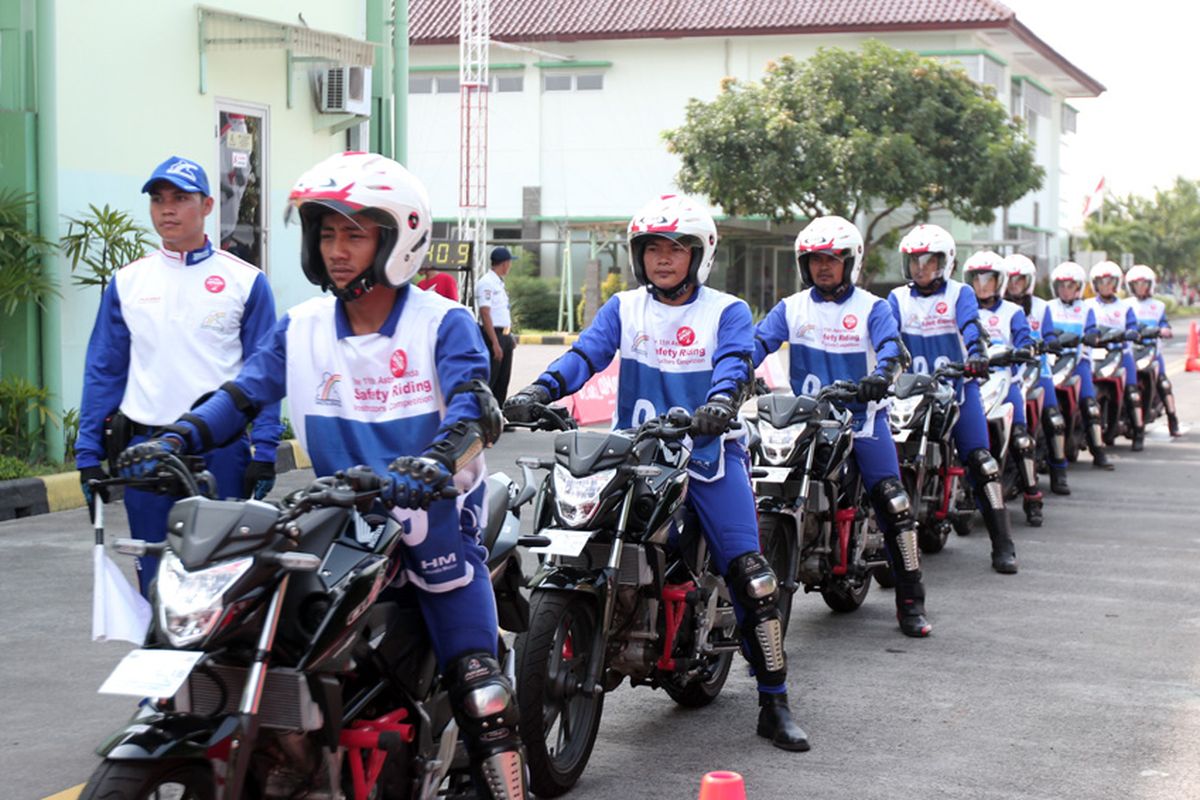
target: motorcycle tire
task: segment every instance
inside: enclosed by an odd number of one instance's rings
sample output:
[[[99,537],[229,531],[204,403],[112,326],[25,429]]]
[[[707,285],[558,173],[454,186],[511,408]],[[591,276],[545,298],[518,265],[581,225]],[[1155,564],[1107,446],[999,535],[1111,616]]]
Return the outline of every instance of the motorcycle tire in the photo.
[[[918,528],[918,544],[922,552],[926,554],[934,554],[940,552],[947,543],[952,526],[947,520],[938,521],[930,520],[929,522],[920,524]]]
[[[1065,455],[1069,463],[1076,463],[1083,446],[1084,433],[1083,430],[1083,422],[1079,414],[1076,413],[1073,420],[1065,442]]]
[[[797,545],[793,521],[785,518],[778,514],[759,514],[759,525],[760,548],[775,574],[780,586],[778,605],[784,638],[786,636],[793,604],[795,590],[789,591],[784,585],[787,581],[785,574],[793,552]],[[796,575],[790,578],[795,581]]]
[[[105,760],[97,767],[80,795],[80,800],[145,800],[165,795],[180,800],[214,800],[215,786],[211,768],[208,763],[196,761],[111,761]]]
[[[975,503],[970,485],[963,479],[958,485],[958,490],[954,506],[955,510],[950,519],[951,524],[957,536],[968,536],[971,532],[971,528],[974,515]]]
[[[594,637],[601,636],[594,602],[582,594],[567,592],[535,591],[531,599],[529,629],[517,637],[515,645],[519,717],[532,790],[540,797],[557,797],[570,790],[584,771],[594,746],[602,714],[604,691],[585,694],[580,686],[588,671]]]
[[[895,576],[890,566],[886,567],[876,567],[872,569],[872,574],[877,584],[881,587],[887,589],[893,589],[895,586]]]
[[[851,613],[859,609],[869,593],[871,582],[869,577],[856,582],[846,578],[836,579],[829,588],[821,590],[821,594],[828,607],[836,613]]]
[[[1100,407],[1100,417],[1102,425],[1102,441],[1106,447],[1112,447],[1115,443],[1119,430],[1119,424],[1113,409],[1113,405],[1106,395],[1098,395],[1098,399]]]
[[[1010,450],[1005,455],[1002,471],[1002,484],[1004,492],[1003,496],[1006,501],[1011,501],[1021,494],[1019,470],[1020,468],[1016,458],[1015,458]]]
[[[695,676],[685,683],[677,682],[669,679],[663,682],[662,687],[675,703],[687,708],[698,708],[706,706],[715,700],[721,692],[727,679],[733,660],[733,652],[722,652],[707,657],[706,675]],[[740,635],[735,628],[734,636]],[[786,625],[783,632],[786,634]]]

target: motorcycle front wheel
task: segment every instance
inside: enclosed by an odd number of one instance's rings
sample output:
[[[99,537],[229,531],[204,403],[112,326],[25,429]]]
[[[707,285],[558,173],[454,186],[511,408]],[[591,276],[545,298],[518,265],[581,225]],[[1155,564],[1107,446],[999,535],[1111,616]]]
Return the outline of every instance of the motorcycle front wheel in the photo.
[[[207,763],[194,762],[126,761],[104,761],[96,768],[78,800],[214,800],[215,788],[211,769]]]
[[[865,600],[871,586],[870,577],[856,581],[845,578],[834,581],[829,588],[821,590],[822,596],[830,610],[840,613],[849,613],[857,610]]]
[[[795,581],[796,576],[787,574],[793,551],[797,546],[794,521],[777,514],[761,513],[759,517],[759,533],[761,550],[775,574],[780,587],[778,606],[784,637],[786,635],[793,605],[794,589],[790,592],[784,585]]]
[[[573,787],[586,767],[596,739],[604,701],[604,691],[585,693],[583,684],[589,669],[594,637],[602,635],[597,623],[596,609],[591,599],[580,594],[568,592],[535,591],[531,599],[529,630],[518,636],[515,644],[519,715],[522,739],[526,747],[531,789],[540,797],[557,797]]]

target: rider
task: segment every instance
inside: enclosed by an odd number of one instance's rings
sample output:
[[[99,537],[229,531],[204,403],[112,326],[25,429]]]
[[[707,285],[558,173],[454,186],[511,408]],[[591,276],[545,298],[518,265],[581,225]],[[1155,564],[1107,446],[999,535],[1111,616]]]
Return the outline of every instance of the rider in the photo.
[[[979,320],[979,308],[974,293],[961,283],[952,279],[956,252],[955,242],[948,232],[936,225],[924,224],[916,227],[901,240],[902,270],[909,283],[893,289],[888,298],[905,344],[913,355],[913,372],[930,373],[946,362],[964,362],[964,377],[986,379],[990,370],[986,352],[987,336]],[[960,460],[966,465],[977,502],[992,541],[992,568],[1003,574],[1015,574],[1018,568],[1003,491],[1001,468],[990,452],[986,421],[980,398],[979,383],[967,379],[959,384],[960,417],[952,432]]]
[[[1173,334],[1167,317],[1165,304],[1154,297],[1156,275],[1153,269],[1145,265],[1135,265],[1125,274],[1125,284],[1130,295],[1126,302],[1130,305],[1141,326],[1158,326],[1160,338],[1172,338]],[[1159,370],[1158,387],[1167,413],[1169,433],[1173,436],[1180,436],[1174,396],[1171,382],[1167,376],[1163,356],[1160,349],[1157,356]]]
[[[751,312],[744,301],[704,285],[714,262],[718,234],[711,216],[696,203],[682,196],[664,195],[641,209],[628,224],[628,239],[632,270],[640,288],[620,292],[605,303],[571,349],[548,366],[536,381],[508,399],[504,413],[511,421],[534,421],[538,406],[572,394],[620,353],[619,389],[614,427],[631,428],[675,406],[693,410],[693,433],[697,438],[689,468],[687,501],[697,513],[718,570],[726,577],[743,636],[743,650],[757,677],[760,710],[756,732],[784,750],[809,750],[807,735],[791,718],[786,691],[786,667],[778,605],[779,583],[759,547],[756,507],[748,474],[749,456],[740,435],[726,434],[754,377],[749,357],[753,347]]]
[[[1074,262],[1067,261],[1060,264],[1052,271],[1050,277],[1055,297],[1048,302],[1054,332],[1059,336],[1065,333],[1079,335],[1086,347],[1079,345],[1080,352],[1075,374],[1079,376],[1079,401],[1085,432],[1095,467],[1108,470],[1116,469],[1106,455],[1101,432],[1100,408],[1096,398],[1093,380],[1090,348],[1100,339],[1094,311],[1085,305],[1081,295],[1086,278],[1083,267]]]
[[[816,218],[796,237],[795,246],[802,290],[779,302],[756,327],[754,357],[756,366],[785,342],[789,342],[789,379],[794,394],[815,395],[820,387],[841,380],[859,380],[859,403],[848,406],[855,418],[854,458],[874,506],[877,523],[884,536],[896,581],[897,618],[902,632],[915,638],[929,635],[932,627],[925,617],[925,593],[920,566],[917,533],[910,500],[900,480],[898,462],[885,404],[889,389],[906,364],[907,355],[886,301],[854,285],[862,268],[864,249],[863,238],[855,226],[837,215]]]
[[[404,527],[396,584],[413,584],[477,781],[487,798],[524,798],[524,775],[513,688],[496,660],[498,629],[494,596],[476,521],[483,518],[485,466],[481,451],[498,437],[501,426],[499,408],[486,384],[489,359],[478,328],[467,309],[434,293],[410,289],[430,244],[431,218],[425,187],[399,163],[372,153],[340,153],[319,163],[299,178],[288,199],[301,220],[301,265],[306,278],[334,296],[313,298],[291,309],[277,324],[271,338],[212,398],[162,431],[157,438],[123,452],[121,473],[132,478],[151,472],[164,454],[205,451],[241,429],[257,408],[287,396],[299,438],[319,477],[356,464],[367,464],[384,478],[381,496]],[[443,490],[453,484],[458,497],[444,500]]]
[[[973,254],[963,265],[964,282],[971,286],[975,293],[980,309],[980,320],[992,343],[1013,346],[1021,356],[1033,358],[1036,345],[1026,314],[1018,305],[1003,299],[1008,277],[1003,258],[993,251],[984,250]],[[1036,444],[1028,429],[1025,416],[1025,400],[1020,382],[1014,379],[1010,382],[1007,400],[1013,409],[1013,422],[1009,438],[1010,446],[1018,461],[1018,474],[1023,494],[1023,508],[1028,525],[1039,528],[1043,522],[1043,496],[1037,485]],[[1019,372],[1019,367],[1012,367],[1014,378]]]
[[[1135,362],[1133,358],[1131,343],[1139,338],[1139,325],[1135,312],[1128,302],[1116,296],[1123,279],[1121,268],[1113,261],[1101,261],[1091,268],[1088,278],[1096,295],[1085,301],[1085,305],[1094,311],[1096,322],[1101,329],[1124,329],[1126,342],[1123,346],[1122,362],[1125,374],[1125,386],[1124,407],[1132,422],[1132,451],[1141,451],[1144,447],[1144,420]],[[1117,398],[1119,404],[1123,398]]]
[[[1059,351],[1058,343],[1047,301],[1035,295],[1033,291],[1037,273],[1036,265],[1027,256],[1018,253],[1007,256],[1004,261],[1008,276],[1005,298],[1024,309],[1034,339],[1038,341],[1040,350]],[[1065,445],[1066,422],[1058,403],[1057,394],[1045,352],[1041,356],[1041,374],[1039,383],[1043,391],[1043,403],[1042,420],[1049,449],[1048,458],[1051,491],[1056,494],[1070,495],[1067,477],[1068,464]]]

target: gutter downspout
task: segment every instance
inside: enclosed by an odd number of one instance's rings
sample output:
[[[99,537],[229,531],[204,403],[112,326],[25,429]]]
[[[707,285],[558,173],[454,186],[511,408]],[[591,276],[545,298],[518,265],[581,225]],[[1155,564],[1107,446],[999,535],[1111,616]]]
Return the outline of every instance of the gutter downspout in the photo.
[[[59,242],[59,226],[57,151],[57,133],[56,0],[40,0],[36,4],[37,49],[36,54],[37,142],[37,206],[39,231],[48,241]],[[53,409],[63,409],[62,298],[56,295],[46,297],[45,308],[40,312],[41,332],[41,363],[42,385],[49,391],[49,406]],[[50,458],[60,458],[64,451],[63,429],[52,424],[47,426],[45,440]],[[60,269],[61,262],[56,252],[49,255],[42,266],[59,279],[60,287],[70,283]]]
[[[386,44],[386,23],[384,15],[384,0],[367,0],[366,33],[367,40],[375,44],[375,67],[372,71],[372,113],[370,123],[370,150],[388,157],[392,155],[391,147],[393,143],[388,111],[388,102],[391,95],[388,79],[385,68],[389,61],[389,49]]]
[[[408,99],[409,46],[408,0],[394,0],[395,16],[393,28],[393,123],[394,148],[393,157],[397,162],[407,166],[407,129],[406,124]]]

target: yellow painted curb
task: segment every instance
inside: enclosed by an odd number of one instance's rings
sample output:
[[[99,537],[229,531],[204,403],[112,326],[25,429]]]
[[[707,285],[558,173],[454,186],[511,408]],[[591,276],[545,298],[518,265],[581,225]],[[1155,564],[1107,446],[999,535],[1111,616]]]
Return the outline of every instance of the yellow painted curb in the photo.
[[[298,441],[294,439],[286,440],[291,444],[293,452],[293,456],[295,463],[297,469],[310,469],[312,465],[310,458]]]
[[[520,334],[515,337],[518,344],[535,345],[545,344],[552,345],[570,345],[575,343],[578,338],[578,334]]]
[[[77,800],[83,789],[85,784],[78,785],[42,799],[44,800]]]
[[[49,511],[54,512],[78,508],[84,506],[84,500],[80,483],[80,475],[78,471],[38,476],[45,486]]]

